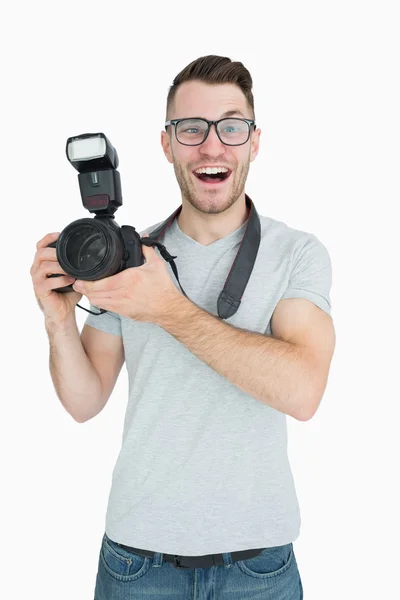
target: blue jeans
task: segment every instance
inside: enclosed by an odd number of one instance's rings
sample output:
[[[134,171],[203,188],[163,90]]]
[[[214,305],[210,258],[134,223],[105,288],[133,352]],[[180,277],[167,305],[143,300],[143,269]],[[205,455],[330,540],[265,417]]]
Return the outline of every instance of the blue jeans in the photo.
[[[292,544],[267,548],[255,557],[240,561],[232,561],[231,553],[223,553],[223,565],[200,568],[177,568],[171,563],[163,561],[163,553],[155,553],[153,558],[128,551],[110,539],[104,533],[99,558],[94,600],[264,600],[303,600],[302,585]]]

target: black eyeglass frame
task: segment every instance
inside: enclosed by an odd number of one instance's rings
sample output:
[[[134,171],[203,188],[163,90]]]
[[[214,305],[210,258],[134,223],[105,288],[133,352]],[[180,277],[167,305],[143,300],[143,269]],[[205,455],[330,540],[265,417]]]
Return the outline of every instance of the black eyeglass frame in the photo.
[[[165,123],[165,129],[170,125],[174,125],[175,131],[175,135],[176,139],[180,144],[188,146],[197,146],[203,144],[206,140],[209,134],[211,127],[211,125],[215,125],[215,129],[218,137],[221,142],[225,145],[232,146],[238,146],[243,145],[247,143],[250,137],[252,125],[256,130],[256,125],[254,120],[252,120],[236,117],[225,117],[221,119],[215,121],[211,121],[206,119],[202,117],[193,117],[189,118],[175,119],[170,120]],[[228,144],[222,140],[220,136],[218,131],[217,126],[220,122],[227,120],[236,119],[247,123],[249,127],[248,131],[248,135],[247,140],[239,144]],[[191,121],[196,119],[202,120],[208,124],[208,128],[205,135],[204,139],[200,143],[196,144],[186,144],[180,141],[177,136],[177,132],[176,125],[181,122],[187,120]]]

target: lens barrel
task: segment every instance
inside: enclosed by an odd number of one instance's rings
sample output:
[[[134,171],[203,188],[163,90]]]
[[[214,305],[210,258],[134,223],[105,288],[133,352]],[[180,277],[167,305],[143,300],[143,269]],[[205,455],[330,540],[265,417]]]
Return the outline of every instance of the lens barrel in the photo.
[[[63,270],[73,277],[83,280],[93,281],[114,275],[121,270],[125,253],[124,244],[120,229],[113,218],[105,217],[101,218],[83,218],[70,223],[61,233],[56,244],[57,259]]]

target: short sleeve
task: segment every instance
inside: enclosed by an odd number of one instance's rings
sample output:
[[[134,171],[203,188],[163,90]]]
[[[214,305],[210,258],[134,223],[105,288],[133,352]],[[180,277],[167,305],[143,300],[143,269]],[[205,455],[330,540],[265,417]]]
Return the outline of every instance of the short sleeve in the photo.
[[[306,242],[302,244],[300,251],[295,254],[289,281],[288,286],[282,298],[301,298],[308,299],[331,316],[331,303],[330,294],[332,282],[332,269],[331,260],[327,249],[318,239],[315,235],[309,233]]]
[[[121,320],[120,315],[111,311],[97,315],[93,315],[89,313],[86,319],[85,324],[98,329],[104,332],[122,336],[121,324]],[[90,304],[89,309],[95,312],[99,312],[99,308]]]

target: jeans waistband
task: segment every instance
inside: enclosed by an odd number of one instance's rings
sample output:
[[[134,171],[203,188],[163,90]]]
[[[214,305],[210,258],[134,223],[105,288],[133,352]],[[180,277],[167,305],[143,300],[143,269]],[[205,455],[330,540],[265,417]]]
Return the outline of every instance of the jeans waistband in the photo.
[[[224,565],[223,554],[215,554],[199,556],[190,556],[172,555],[163,553],[163,560],[172,563],[177,568],[204,568],[212,566]],[[243,551],[232,552],[231,554],[232,562],[252,558],[260,554],[265,548],[259,549],[251,549]],[[155,552],[118,544],[121,547],[130,552],[144,556],[154,558]]]

